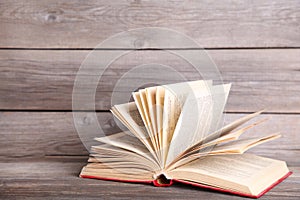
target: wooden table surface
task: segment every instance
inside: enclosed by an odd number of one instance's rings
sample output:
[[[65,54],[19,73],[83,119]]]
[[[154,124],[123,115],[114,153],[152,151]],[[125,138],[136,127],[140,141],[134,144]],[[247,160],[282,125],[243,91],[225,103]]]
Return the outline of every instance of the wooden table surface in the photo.
[[[159,188],[148,185],[85,179],[78,178],[81,168],[87,163],[88,153],[82,144],[75,128],[72,112],[72,92],[76,74],[83,60],[94,47],[110,36],[130,29],[146,27],[165,27],[181,32],[192,38],[205,48],[219,68],[224,82],[232,82],[232,88],[226,108],[226,121],[229,122],[246,114],[265,108],[266,112],[258,118],[268,117],[268,121],[246,133],[257,136],[270,133],[281,132],[282,138],[260,146],[249,151],[256,154],[287,161],[289,168],[295,173],[260,199],[300,199],[300,33],[300,0],[252,1],[238,1],[226,0],[215,3],[207,1],[163,1],[123,0],[110,2],[102,0],[73,1],[65,0],[24,0],[8,1],[0,0],[0,195],[1,199],[130,199],[134,198],[143,199],[161,198],[168,199],[241,199],[243,198],[178,184],[167,188]],[[110,71],[103,75],[102,89],[97,90],[96,99],[96,109],[99,122],[106,132],[116,132],[118,128],[109,112],[111,94],[114,86],[123,73],[140,62],[152,62],[168,64],[190,79],[197,78],[190,67],[161,50],[141,50],[133,52],[111,64]],[[85,105],[78,123],[92,128],[96,121],[91,120],[91,105]],[[98,51],[116,51],[115,47],[98,49]],[[188,51],[190,46],[178,47],[177,50]],[[145,38],[141,43],[147,43],[149,39]],[[88,75],[94,77],[93,71]]]

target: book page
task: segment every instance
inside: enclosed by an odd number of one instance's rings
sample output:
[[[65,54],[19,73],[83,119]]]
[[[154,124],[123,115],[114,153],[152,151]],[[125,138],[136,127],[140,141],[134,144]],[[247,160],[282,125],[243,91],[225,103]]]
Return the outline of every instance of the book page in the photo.
[[[205,143],[213,140],[224,135],[228,134],[233,130],[247,122],[260,114],[265,110],[261,110],[261,111],[256,112],[245,116],[225,126],[211,134],[206,137],[202,142]]]
[[[156,92],[157,88],[155,87],[148,87],[150,88],[145,88],[147,103],[148,101],[148,108],[150,116],[150,121],[151,123],[154,136],[156,139],[157,143],[159,143],[157,133],[157,125],[156,114],[157,116],[156,109]]]
[[[146,124],[148,123],[146,119],[146,112],[145,114],[144,109],[142,103],[141,97],[139,92],[133,92],[132,95],[134,99],[134,101],[136,105],[141,117],[146,129],[148,134],[150,133],[149,126]]]
[[[133,181],[137,182],[139,181],[143,182],[147,181],[151,181],[154,179],[153,176],[153,172],[148,170],[142,170],[138,168],[126,166],[125,167],[121,165],[119,167],[115,166],[114,168],[109,167],[104,163],[89,163],[88,165],[83,168],[80,174],[80,177],[90,177],[107,180],[126,181]]]
[[[231,141],[236,140],[245,132],[249,129],[267,120],[265,119],[258,121],[240,129],[236,131],[231,132],[226,134],[224,134],[220,137],[213,140],[209,142],[204,143],[204,141],[199,142],[194,145],[190,147],[179,155],[176,159],[178,160],[183,157],[187,155],[187,154],[191,154],[195,153],[200,150],[207,147],[211,146],[215,146],[215,145]]]
[[[138,154],[135,152],[129,151],[125,149],[110,145],[105,144],[101,144],[103,145],[92,146],[91,151],[92,152],[90,155],[89,162],[101,162],[106,164],[110,167],[117,167],[116,163],[122,163],[124,167],[126,165],[131,166],[135,165],[136,167],[139,166],[144,166],[141,168],[147,169],[150,171],[160,169],[160,167],[159,163],[152,159],[148,159],[146,156]]]
[[[288,173],[288,170],[285,162],[253,155],[249,154],[244,154],[240,155],[232,155],[210,156],[195,161],[168,172],[168,175],[175,179],[179,179],[184,180],[206,184],[216,187],[240,192],[255,195],[257,195],[276,181]]]
[[[223,113],[224,107],[226,103],[230,88],[229,84],[223,85],[214,86],[211,88],[203,88],[195,91],[195,94],[191,95],[186,101],[175,129],[174,134],[169,150],[166,164],[168,165],[178,157],[183,152],[206,137],[212,129],[212,127],[216,128],[221,117]]]
[[[223,144],[219,144],[215,146],[212,150],[212,153],[216,154],[221,153],[234,152],[239,153],[243,153],[249,149],[254,147],[258,145],[281,137],[281,135],[277,134],[272,134],[274,135],[270,135],[258,138],[250,138],[233,141]]]
[[[159,141],[159,145],[161,150],[163,146],[163,138],[162,134],[163,134],[162,130],[163,122],[163,111],[164,103],[165,89],[161,86],[157,86],[156,95],[156,112],[157,126],[157,130]]]
[[[264,119],[252,124],[237,131],[233,132],[232,131],[243,124],[247,122],[258,115],[264,111],[258,111],[258,112],[247,115],[225,126],[211,134],[209,134],[202,140],[200,140],[195,144],[191,146],[185,150],[175,158],[172,162],[176,162],[177,161],[182,157],[189,153],[192,153],[205,147],[211,146],[217,144],[228,141],[238,139],[239,136],[247,130],[265,121],[267,119]]]
[[[158,134],[157,123],[156,114],[157,116],[156,110],[157,112],[156,105],[156,94],[157,88],[155,87],[148,87],[150,88],[145,88],[145,91],[148,108],[149,114],[149,119],[153,136],[157,149],[155,150],[160,151],[161,146],[159,145],[160,143]],[[160,152],[158,152],[159,158],[161,160],[162,160],[162,156]]]
[[[196,90],[198,91],[204,88],[208,88],[212,85],[212,81],[207,81],[202,80],[198,81],[194,81],[174,84],[172,84],[163,86],[165,90],[164,96],[163,119],[162,131],[163,133],[163,149],[164,161],[166,162],[167,157],[169,150],[169,146],[171,142],[175,128],[182,110],[182,108],[188,96]]]
[[[150,116],[147,98],[146,97],[146,91],[147,90],[143,89],[133,93],[133,97],[134,99],[139,112],[142,118],[142,120],[144,124],[147,131],[147,133],[151,141],[153,147],[155,152],[157,152],[158,158],[160,161],[160,155],[158,152],[158,148],[159,148],[155,137]]]
[[[245,139],[233,141],[223,144],[222,143],[211,147],[207,147],[193,152],[178,160],[175,161],[177,162],[173,162],[168,166],[169,170],[186,164],[202,157],[213,155],[236,154],[242,154],[249,149],[260,144],[276,139],[280,137],[281,136],[277,134],[273,134],[273,135],[266,136],[257,138]]]
[[[169,145],[171,141],[177,120],[180,114],[181,110],[179,103],[176,99],[176,96],[169,91],[170,90],[165,90],[164,102],[163,115],[162,137],[162,139],[163,146],[162,147],[163,155],[163,159],[165,162],[168,153]]]
[[[138,110],[136,105],[135,102],[131,102],[124,104],[116,105],[112,107],[111,112],[129,129],[147,148],[152,155],[158,160],[156,152],[157,153],[152,145],[151,141],[149,140],[149,136],[147,132],[144,124]]]
[[[157,163],[147,159],[146,158],[135,153],[130,151],[105,144],[105,145],[92,146],[92,153],[89,159],[89,164],[83,168],[80,174],[81,177],[88,176],[93,176],[93,178],[100,178],[116,180],[153,180],[153,171],[159,170],[161,168]]]
[[[136,153],[146,158],[155,162],[155,158],[151,155],[149,151],[141,141],[135,137],[131,135],[132,134],[128,131],[126,132],[122,132],[99,138],[95,138],[95,140],[96,140],[103,143],[117,147]]]

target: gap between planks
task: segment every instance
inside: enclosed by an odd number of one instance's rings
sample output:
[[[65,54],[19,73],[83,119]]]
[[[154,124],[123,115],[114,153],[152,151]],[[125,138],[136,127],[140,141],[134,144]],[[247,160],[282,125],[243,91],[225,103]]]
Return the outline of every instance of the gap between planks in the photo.
[[[144,48],[138,49],[140,48],[28,48],[24,47],[0,48],[0,50],[36,50],[38,51],[42,50],[49,51],[47,50],[60,51],[58,50],[67,51],[79,51],[92,50],[105,51],[110,50],[108,51],[119,50],[134,50],[145,51],[164,50],[199,50],[203,49],[208,50],[260,50],[267,49],[265,50],[276,49],[300,49],[300,47],[292,47],[288,46],[286,47],[221,47],[213,48],[209,47],[199,48]]]
[[[59,113],[78,112],[88,112],[105,113],[110,113],[110,111],[108,110],[52,110],[34,109],[0,109],[0,112],[33,112],[40,112]],[[261,114],[274,115],[296,115],[300,114],[300,112],[289,112],[291,111],[284,112],[280,112],[266,111]],[[250,112],[252,111],[225,111],[224,114],[250,114],[257,111]]]

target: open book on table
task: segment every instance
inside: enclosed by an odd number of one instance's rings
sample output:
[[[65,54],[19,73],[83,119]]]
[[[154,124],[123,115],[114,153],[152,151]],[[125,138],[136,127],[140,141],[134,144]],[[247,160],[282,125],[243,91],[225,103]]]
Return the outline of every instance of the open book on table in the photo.
[[[137,182],[152,183],[156,186],[170,186],[174,181],[249,197],[258,198],[291,174],[285,162],[245,153],[248,149],[265,142],[279,138],[279,134],[266,135],[256,138],[239,139],[239,136],[252,127],[261,123],[265,120],[244,124],[259,115],[262,111],[247,115],[223,127],[223,112],[230,89],[230,84],[213,85],[212,81],[206,80],[200,80],[146,88],[133,93],[134,102],[113,106],[111,110],[114,116],[128,128],[122,132],[103,137],[95,138],[100,144],[92,147],[89,162],[81,171],[80,176],[84,178],[93,178],[129,182]]]

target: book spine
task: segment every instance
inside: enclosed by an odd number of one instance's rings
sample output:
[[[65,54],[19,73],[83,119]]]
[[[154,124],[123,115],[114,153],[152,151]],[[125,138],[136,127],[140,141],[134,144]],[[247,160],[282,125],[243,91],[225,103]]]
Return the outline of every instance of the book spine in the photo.
[[[173,180],[169,180],[169,182],[167,183],[162,183],[157,179],[153,181],[153,185],[157,187],[168,187],[172,185],[173,185]]]

